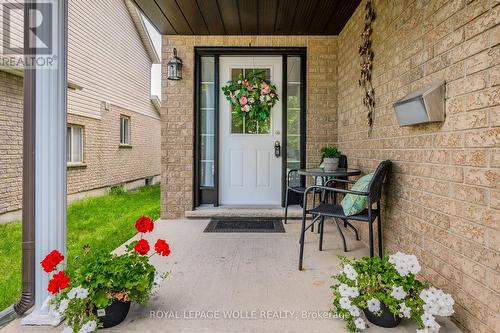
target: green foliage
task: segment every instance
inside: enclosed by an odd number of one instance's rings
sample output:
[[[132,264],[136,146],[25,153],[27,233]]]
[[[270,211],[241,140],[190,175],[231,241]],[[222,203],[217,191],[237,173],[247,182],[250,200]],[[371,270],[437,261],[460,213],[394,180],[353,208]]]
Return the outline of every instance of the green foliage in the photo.
[[[276,92],[276,86],[265,80],[264,75],[265,71],[254,71],[249,73],[245,78],[241,73],[238,79],[229,81],[227,85],[221,88],[226,98],[231,104],[231,110],[233,117],[238,118],[240,117],[245,118],[247,130],[251,130],[257,127],[257,122],[259,125],[259,131],[264,133],[269,130],[269,120],[271,109],[279,99]],[[242,98],[246,99],[246,103],[241,103]],[[244,107],[249,107],[245,111]],[[262,125],[265,128],[261,129]]]
[[[115,185],[117,186],[112,186],[109,191],[109,194],[112,195],[121,195],[125,193],[126,193],[125,189],[123,185]]]
[[[81,286],[89,290],[89,300],[98,308],[104,308],[111,304],[113,299],[118,299],[122,301],[131,301],[143,304],[149,297],[154,280],[155,272],[154,266],[149,263],[148,256],[142,256],[133,251],[127,251],[127,253],[120,255],[112,254],[106,251],[95,251],[90,250],[77,259],[75,264],[76,268],[71,277],[71,283],[75,286]]]
[[[147,215],[154,219],[159,218],[160,208],[160,187],[156,185],[142,187],[138,191],[128,192],[117,196],[111,195],[89,198],[72,203],[68,206],[67,215],[67,272],[71,277],[74,270],[76,257],[81,254],[82,247],[87,244],[94,250],[112,251],[136,234],[134,223],[136,219],[142,215]],[[0,268],[3,273],[0,277],[0,310],[14,303],[20,295],[21,285],[21,223],[17,221],[12,223],[0,225]]]
[[[322,159],[327,158],[338,158],[341,156],[341,152],[335,147],[322,147],[320,151],[322,158]]]
[[[398,317],[401,313],[399,306],[400,303],[405,303],[411,310],[411,317],[421,329],[424,327],[421,318],[424,302],[419,296],[420,292],[429,286],[425,283],[421,282],[415,278],[414,274],[409,273],[405,276],[401,276],[396,269],[393,264],[389,262],[389,256],[384,256],[382,259],[378,257],[364,257],[358,260],[353,259],[351,260],[343,256],[339,256],[342,266],[351,265],[355,270],[358,276],[352,281],[344,271],[331,277],[336,281],[331,287],[333,291],[333,298],[332,313],[344,319],[346,325],[346,329],[350,332],[356,332],[356,327],[354,321],[355,317],[352,316],[349,311],[341,307],[340,300],[342,297],[338,289],[341,284],[345,284],[349,287],[356,287],[359,291],[359,296],[350,298],[352,304],[362,310],[368,308],[367,302],[374,298],[385,304],[392,314]],[[402,286],[407,295],[403,300],[399,300],[391,296],[393,286]],[[375,314],[381,315],[381,312]]]

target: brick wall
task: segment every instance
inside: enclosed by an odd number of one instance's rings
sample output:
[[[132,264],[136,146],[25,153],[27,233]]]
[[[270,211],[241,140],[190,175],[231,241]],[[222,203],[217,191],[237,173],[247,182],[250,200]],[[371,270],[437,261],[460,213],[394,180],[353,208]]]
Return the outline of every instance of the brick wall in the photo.
[[[68,182],[68,194],[75,193],[108,186],[160,174],[160,120],[112,105],[109,110],[104,110],[104,102],[101,106],[101,120],[72,115],[68,115],[68,124],[84,125],[84,161],[85,167],[69,167],[67,172]],[[120,138],[120,115],[130,116],[130,147],[119,146]]]
[[[472,332],[500,332],[500,260],[500,198],[500,105],[500,8],[499,1],[481,0],[406,0],[388,1],[376,0],[375,5],[377,18],[374,24],[373,47],[375,54],[373,80],[377,102],[373,131],[369,134],[366,123],[366,111],[362,104],[362,92],[357,83],[359,76],[359,56],[357,52],[363,24],[364,1],[340,35],[338,41],[338,140],[340,148],[348,156],[350,165],[359,167],[366,172],[374,169],[381,159],[391,159],[394,163],[385,202],[383,226],[385,246],[392,251],[400,250],[416,254],[423,265],[423,276],[437,286],[452,294],[456,301],[454,319],[466,330]],[[435,79],[445,79],[447,83],[446,110],[446,122],[408,127],[398,127],[391,104],[409,92],[429,83]]]
[[[113,185],[160,174],[160,120],[135,112],[112,105],[109,110],[104,110],[104,102],[101,106],[101,120],[69,114],[67,123],[84,126],[84,166],[74,167],[69,167],[67,172],[68,194],[72,194]],[[22,203],[22,138],[23,78],[0,71],[0,215],[21,209]],[[126,115],[130,117],[131,134],[130,148],[119,148],[120,128],[120,115]]]
[[[320,159],[319,150],[322,146],[335,143],[337,139],[337,120],[335,111],[337,106],[337,83],[335,79],[337,66],[337,38],[333,36],[163,36],[162,72],[165,78],[166,64],[171,57],[173,48],[177,48],[178,54],[183,61],[183,79],[179,81],[170,81],[163,78],[162,133],[162,218],[175,218],[183,216],[185,211],[192,210],[193,130],[194,46],[257,46],[280,47],[307,47],[307,144],[306,148],[307,160],[311,165],[317,165]]]
[[[17,209],[21,206],[22,198],[22,158],[22,134],[23,130],[22,126],[23,114],[23,79],[13,75],[4,72],[0,72],[0,214]]]

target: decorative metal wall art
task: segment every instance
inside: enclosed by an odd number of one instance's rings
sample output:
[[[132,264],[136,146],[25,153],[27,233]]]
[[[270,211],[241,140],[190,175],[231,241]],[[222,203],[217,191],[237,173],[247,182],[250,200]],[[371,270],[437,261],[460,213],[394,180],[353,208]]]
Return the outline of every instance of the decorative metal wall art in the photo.
[[[373,124],[373,115],[375,107],[375,95],[371,80],[372,72],[372,67],[374,55],[372,48],[371,50],[372,43],[371,39],[372,33],[372,23],[375,19],[376,15],[373,6],[373,0],[367,0],[365,8],[365,22],[364,29],[361,35],[361,44],[359,48],[360,60],[360,65],[361,69],[360,74],[359,85],[364,89],[363,104],[368,108],[367,119],[368,126],[371,128]]]

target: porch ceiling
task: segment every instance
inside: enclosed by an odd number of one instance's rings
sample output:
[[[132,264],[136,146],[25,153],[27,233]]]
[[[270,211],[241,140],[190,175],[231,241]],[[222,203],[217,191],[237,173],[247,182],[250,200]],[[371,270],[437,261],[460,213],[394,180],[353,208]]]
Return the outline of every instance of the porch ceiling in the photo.
[[[197,35],[222,35],[226,34],[235,35],[338,35],[359,4],[361,0],[154,0],[134,0],[136,4],[162,34]]]

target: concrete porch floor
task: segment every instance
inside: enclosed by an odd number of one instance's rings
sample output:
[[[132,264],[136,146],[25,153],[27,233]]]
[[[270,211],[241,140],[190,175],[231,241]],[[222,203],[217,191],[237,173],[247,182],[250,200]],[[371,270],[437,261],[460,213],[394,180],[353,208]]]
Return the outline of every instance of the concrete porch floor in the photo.
[[[284,217],[284,208],[277,206],[224,206],[214,207],[211,205],[202,205],[194,210],[185,212],[186,218],[202,218],[206,219],[210,218],[231,217]],[[293,219],[302,218],[302,208],[298,205],[292,205],[288,207],[288,218]]]
[[[153,263],[163,272],[170,271],[170,275],[162,284],[157,294],[145,305],[133,304],[126,321],[114,328],[100,331],[105,332],[322,332],[344,332],[344,325],[341,320],[327,317],[331,299],[330,286],[332,281],[330,277],[339,269],[338,254],[343,254],[340,237],[332,223],[325,224],[325,243],[323,252],[318,251],[318,234],[309,232],[306,236],[304,271],[297,271],[299,220],[293,220],[285,226],[287,233],[202,233],[208,220],[163,220],[156,223],[155,232],[148,239],[165,238],[171,245],[172,253],[168,258],[153,257]],[[1,330],[2,333],[35,332],[60,332],[62,328],[21,327],[17,319]],[[362,243],[355,241],[353,234],[347,230],[348,256],[360,257],[368,253]],[[372,326],[366,332],[415,332],[415,325],[405,320],[398,328],[384,329]],[[441,333],[460,332],[451,321],[438,319],[442,326]],[[228,314],[244,316],[237,319],[225,319]],[[199,318],[204,315],[217,317],[212,319]]]

